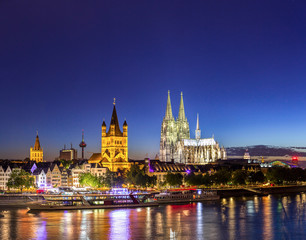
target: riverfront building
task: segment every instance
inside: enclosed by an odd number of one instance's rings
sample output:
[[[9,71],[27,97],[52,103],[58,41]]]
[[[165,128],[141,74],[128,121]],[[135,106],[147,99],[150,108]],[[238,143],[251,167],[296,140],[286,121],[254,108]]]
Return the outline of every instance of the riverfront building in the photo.
[[[173,116],[172,111],[170,96],[170,91],[168,91],[168,97],[167,102],[166,113],[162,123],[161,129],[160,150],[160,161],[166,162],[173,161],[177,163],[190,164],[206,164],[212,162],[214,162],[219,159],[226,159],[226,151],[223,146],[220,149],[219,143],[215,141],[214,137],[210,138],[201,138],[201,131],[199,127],[199,116],[197,116],[197,126],[195,132],[195,139],[190,139],[190,133],[189,124],[185,114],[183,98],[183,94],[181,92],[181,97],[178,118],[175,120]]]

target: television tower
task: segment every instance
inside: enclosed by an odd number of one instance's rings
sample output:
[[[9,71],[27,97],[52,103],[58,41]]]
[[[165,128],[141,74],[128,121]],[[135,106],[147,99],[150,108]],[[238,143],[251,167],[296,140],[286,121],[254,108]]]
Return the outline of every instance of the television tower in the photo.
[[[82,130],[82,140],[80,144],[79,145],[82,149],[82,161],[84,158],[84,148],[87,146],[84,140],[84,130]]]

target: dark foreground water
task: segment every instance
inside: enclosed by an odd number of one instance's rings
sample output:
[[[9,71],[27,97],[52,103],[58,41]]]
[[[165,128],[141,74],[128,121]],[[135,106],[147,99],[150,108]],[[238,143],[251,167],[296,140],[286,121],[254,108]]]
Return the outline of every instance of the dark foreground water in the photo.
[[[105,210],[85,210],[29,213],[24,209],[14,209],[3,211],[4,217],[0,218],[0,239],[100,239],[225,239],[306,239],[306,194],[299,194],[285,197],[277,196],[242,198],[232,198],[222,199],[217,202],[180,205],[166,205],[158,207],[131,209]]]

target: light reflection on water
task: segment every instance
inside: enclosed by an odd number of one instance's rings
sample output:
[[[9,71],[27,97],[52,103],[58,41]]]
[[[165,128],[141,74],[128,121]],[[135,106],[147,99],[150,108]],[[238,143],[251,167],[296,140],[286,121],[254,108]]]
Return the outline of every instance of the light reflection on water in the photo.
[[[214,202],[208,202],[179,205],[165,205],[158,207],[154,207],[131,209],[122,209],[108,210],[104,209],[90,210],[63,211],[32,213],[27,213],[27,209],[13,209],[3,211],[4,217],[0,219],[0,239],[117,239],[121,240],[130,239],[249,239],[305,239],[306,233],[306,194],[301,194],[281,197],[275,196],[240,198],[229,198]]]

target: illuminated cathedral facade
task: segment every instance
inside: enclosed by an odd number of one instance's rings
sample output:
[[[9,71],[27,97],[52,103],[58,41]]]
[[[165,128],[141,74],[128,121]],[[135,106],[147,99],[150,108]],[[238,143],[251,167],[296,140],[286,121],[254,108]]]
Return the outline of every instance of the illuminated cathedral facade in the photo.
[[[166,162],[174,161],[175,163],[194,164],[208,164],[206,163],[214,162],[219,159],[226,159],[226,151],[223,146],[220,149],[219,143],[215,141],[214,137],[210,138],[201,138],[201,131],[199,127],[199,116],[197,116],[197,126],[195,132],[195,139],[190,139],[190,133],[189,124],[185,114],[183,98],[183,94],[181,93],[180,105],[179,110],[178,118],[175,120],[173,116],[172,111],[170,96],[170,91],[168,91],[168,97],[167,102],[166,113],[162,123],[161,129],[160,150],[160,160]]]
[[[114,102],[113,111],[108,132],[107,127],[104,120],[101,127],[101,154],[97,153],[92,155],[88,162],[91,163],[102,163],[103,167],[107,167],[111,171],[116,171],[119,169],[130,168],[130,164],[128,161],[128,126],[126,121],[124,121],[123,126],[123,132],[120,128],[116,110],[115,101]]]

